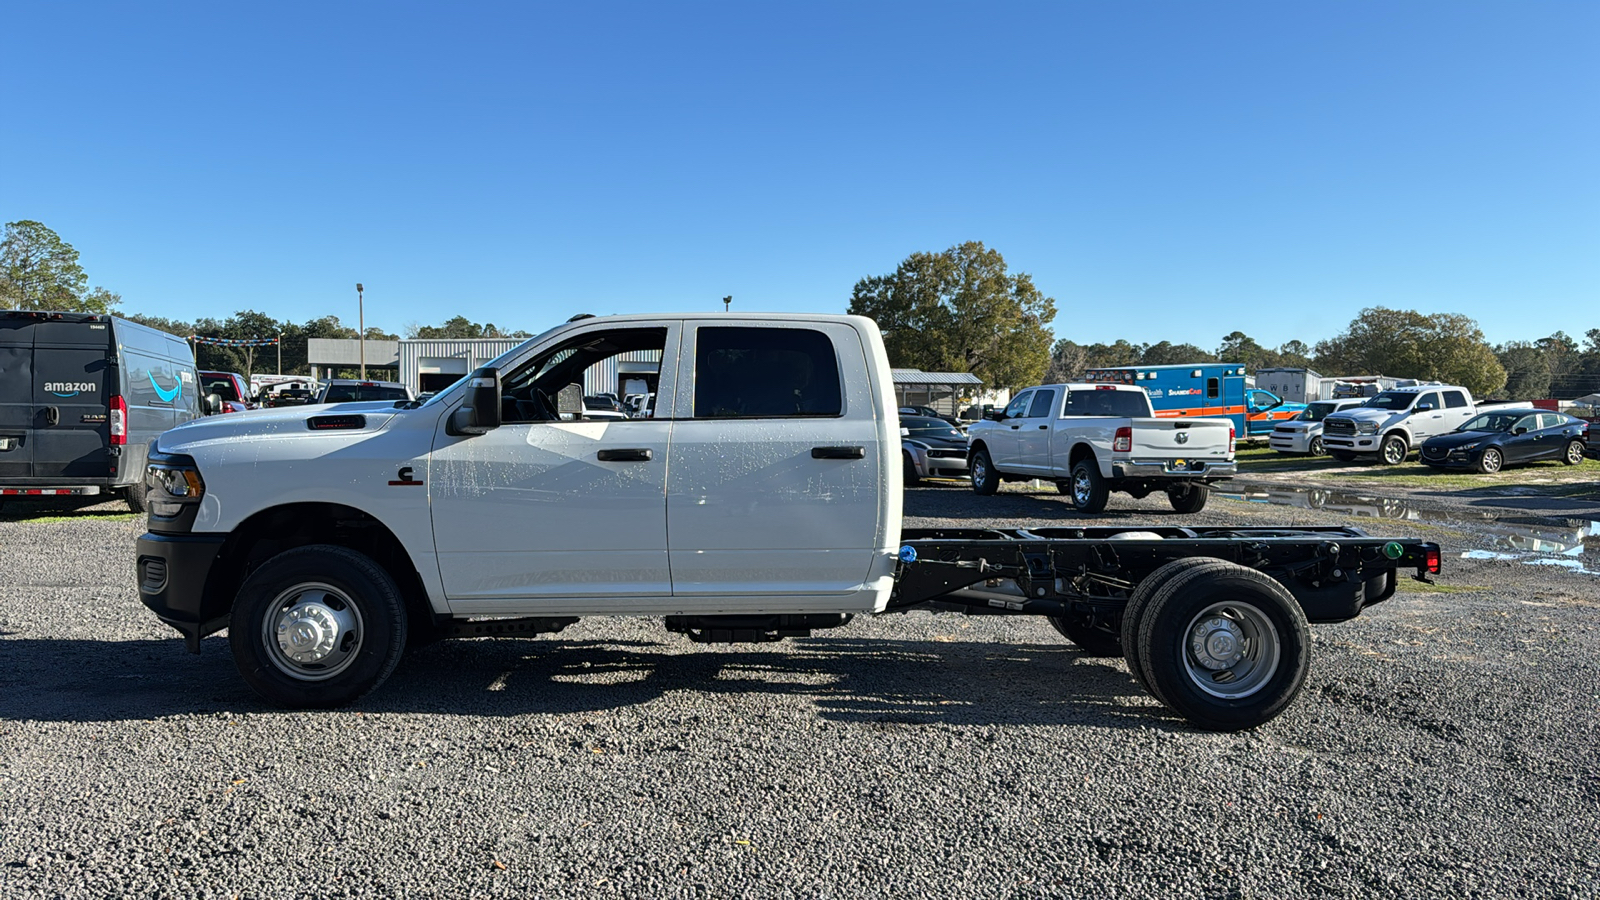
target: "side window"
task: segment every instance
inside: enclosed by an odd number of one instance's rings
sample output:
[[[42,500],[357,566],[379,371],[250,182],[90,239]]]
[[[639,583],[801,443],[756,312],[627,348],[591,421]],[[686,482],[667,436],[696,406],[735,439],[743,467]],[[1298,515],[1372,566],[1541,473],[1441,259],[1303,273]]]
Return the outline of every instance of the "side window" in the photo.
[[[583,332],[530,359],[502,377],[502,421],[506,423],[542,422],[596,418],[623,419],[633,417],[648,418],[653,412],[661,358],[667,335],[666,328],[624,328]],[[610,409],[591,408],[582,403],[585,395],[617,394],[625,378],[634,387],[647,387],[639,409],[634,415]],[[629,370],[644,370],[621,374],[619,362],[629,362]]]
[[[1005,409],[1004,413],[1007,418],[1019,418],[1024,416],[1030,404],[1033,393],[1032,391],[1026,391],[1012,400]]]
[[[1445,391],[1444,395],[1446,407],[1451,409],[1467,407],[1468,403],[1462,392],[1458,391]]]
[[[830,339],[820,331],[794,328],[702,327],[697,332],[693,418],[744,418],[833,417],[843,414],[842,394],[837,359]]]
[[[1523,416],[1513,426],[1513,432],[1521,431],[1525,432],[1537,430],[1539,426],[1538,422],[1539,416],[1535,415]]]
[[[1557,413],[1543,413],[1539,415],[1540,423],[1539,427],[1542,429],[1557,428],[1563,426],[1565,417]]]
[[[1217,399],[1220,395],[1220,379],[1216,378],[1208,378],[1206,384],[1206,395],[1207,399]]]
[[[1435,392],[1428,392],[1420,397],[1413,408],[1419,408],[1425,404],[1431,405],[1433,409],[1439,409],[1439,395]]]
[[[1051,413],[1055,392],[1051,390],[1040,390],[1035,393],[1027,414],[1031,418],[1037,418],[1048,417]]]

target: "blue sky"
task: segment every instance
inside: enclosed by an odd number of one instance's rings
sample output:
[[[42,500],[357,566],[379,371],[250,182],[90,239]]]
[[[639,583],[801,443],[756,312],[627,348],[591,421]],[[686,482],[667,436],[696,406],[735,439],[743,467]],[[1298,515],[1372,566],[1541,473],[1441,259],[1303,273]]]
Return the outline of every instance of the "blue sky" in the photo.
[[[355,282],[365,282],[367,322],[395,330],[456,315],[537,332],[574,314],[718,309],[730,293],[737,311],[843,311],[857,279],[890,272],[906,255],[981,239],[1057,300],[1056,334],[1080,341],[1190,341],[1211,349],[1236,328],[1268,345],[1333,336],[1369,304],[1470,314],[1496,343],[1600,326],[1600,3],[1152,2],[1125,3],[488,4],[10,4],[0,123],[0,220],[40,219],[77,247],[92,282],[122,293],[126,310],[188,319],[247,308],[298,321],[330,313],[355,323]]]

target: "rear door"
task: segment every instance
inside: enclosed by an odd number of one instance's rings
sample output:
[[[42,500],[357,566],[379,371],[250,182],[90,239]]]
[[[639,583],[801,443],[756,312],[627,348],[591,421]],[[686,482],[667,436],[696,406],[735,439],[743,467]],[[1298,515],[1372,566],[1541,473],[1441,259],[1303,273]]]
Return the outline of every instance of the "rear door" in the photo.
[[[33,472],[35,479],[107,478],[111,475],[112,458],[109,452],[108,395],[116,392],[111,363],[111,330],[108,322],[68,322],[46,321],[34,325],[33,372],[34,433]]]
[[[861,591],[872,566],[880,527],[883,461],[865,348],[857,331],[844,323],[732,321],[686,323],[672,423],[672,462],[667,475],[667,532],[674,599],[685,607],[761,608],[761,595],[843,595]],[[685,603],[682,598],[706,597],[711,603]]]
[[[12,479],[30,478],[32,474],[33,430],[32,423],[34,412],[32,352],[32,320],[0,316],[0,485]]]

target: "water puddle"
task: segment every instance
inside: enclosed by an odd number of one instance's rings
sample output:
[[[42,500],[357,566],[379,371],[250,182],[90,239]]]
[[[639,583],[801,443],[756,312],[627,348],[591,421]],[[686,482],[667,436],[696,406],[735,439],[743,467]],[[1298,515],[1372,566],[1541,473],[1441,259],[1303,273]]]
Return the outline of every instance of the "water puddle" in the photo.
[[[1600,521],[1556,519],[1504,518],[1486,512],[1421,508],[1399,499],[1316,489],[1269,489],[1237,492],[1214,491],[1214,496],[1245,502],[1325,511],[1349,516],[1405,521],[1447,526],[1461,531],[1480,548],[1464,551],[1461,558],[1507,560],[1532,565],[1555,566],[1586,574],[1600,574],[1600,570],[1585,567],[1582,558],[1586,551],[1600,557]]]

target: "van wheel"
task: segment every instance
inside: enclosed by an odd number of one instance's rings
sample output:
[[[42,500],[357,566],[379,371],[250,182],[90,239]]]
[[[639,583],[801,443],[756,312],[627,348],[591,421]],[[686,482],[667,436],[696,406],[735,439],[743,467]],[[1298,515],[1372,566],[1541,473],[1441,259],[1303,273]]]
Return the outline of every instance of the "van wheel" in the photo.
[[[998,490],[1000,482],[999,474],[995,469],[986,448],[980,446],[972,456],[970,467],[970,475],[974,492],[979,495],[992,495]]]
[[[1190,557],[1169,562],[1158,568],[1137,585],[1124,608],[1120,627],[1122,652],[1131,673],[1142,688],[1164,704],[1166,703],[1146,677],[1137,639],[1143,618],[1152,598],[1171,581],[1193,570],[1219,568],[1223,561],[1207,557]]]
[[[131,512],[138,514],[145,514],[148,508],[147,497],[147,487],[141,483],[124,488],[121,493]]]
[[[406,621],[403,598],[393,579],[369,557],[348,548],[332,545],[310,545],[285,551],[268,560],[249,576],[236,597],[228,627],[235,664],[247,683],[270,704],[288,708],[330,708],[349,704],[381,684],[395,668],[406,644]]]
[[[1081,461],[1073,467],[1070,497],[1073,507],[1078,511],[1084,513],[1097,513],[1103,511],[1108,501],[1109,489],[1099,471],[1098,466],[1093,458]]]
[[[1100,658],[1111,658],[1123,656],[1123,649],[1119,636],[1112,632],[1085,624],[1082,619],[1075,616],[1049,616],[1049,621],[1057,632],[1072,642],[1088,656]]]
[[[1296,698],[1309,669],[1309,631],[1305,616],[1295,599],[1280,583],[1261,572],[1232,563],[1220,562],[1169,580],[1150,600],[1139,625],[1136,641],[1145,676],[1157,697],[1198,728],[1215,731],[1234,731],[1259,726],[1280,714]]]
[[[907,452],[903,452],[903,482],[906,487],[913,487],[919,485],[921,480],[917,472],[915,464],[911,454]]]
[[[1207,502],[1209,492],[1208,485],[1201,483],[1190,483],[1169,488],[1167,492],[1171,506],[1177,513],[1196,513],[1202,510]]]
[[[1322,436],[1316,436],[1311,439],[1308,449],[1309,456],[1319,456],[1324,455],[1324,446]]]
[[[1380,448],[1380,459],[1384,465],[1399,465],[1404,461],[1409,452],[1409,448],[1405,438],[1397,434],[1392,434],[1385,437]]]

